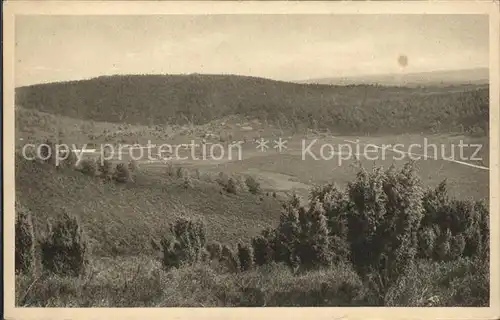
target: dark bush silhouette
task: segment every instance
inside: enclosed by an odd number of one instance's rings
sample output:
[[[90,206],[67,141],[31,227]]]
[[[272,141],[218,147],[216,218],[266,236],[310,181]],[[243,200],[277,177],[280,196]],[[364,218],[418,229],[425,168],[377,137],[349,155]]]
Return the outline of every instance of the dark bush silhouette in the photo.
[[[233,178],[229,178],[227,181],[227,185],[225,187],[225,191],[229,193],[236,194],[237,192],[237,188],[236,183]]]
[[[131,181],[131,177],[130,172],[127,166],[123,163],[118,163],[116,166],[115,171],[113,174],[113,180],[114,180],[119,183],[125,183]]]
[[[52,141],[48,140],[47,140],[42,144],[40,145],[39,158],[44,162],[53,165],[57,164],[56,163],[56,152],[55,145]]]
[[[61,166],[65,168],[74,168],[76,165],[78,161],[78,158],[75,153],[71,148],[68,148],[67,153],[64,160],[61,162]]]
[[[489,248],[489,215],[487,207],[482,201],[460,200],[451,200],[448,195],[446,179],[434,189],[428,190],[423,197],[423,205],[425,209],[419,232],[420,245],[419,246],[419,256],[425,258],[431,258],[437,260],[444,260],[455,259],[460,256],[471,257],[481,253]],[[434,254],[430,254],[429,242],[432,239],[437,242],[439,253],[434,250]]]
[[[242,271],[246,271],[252,268],[254,264],[254,254],[252,246],[239,243],[238,246],[238,257],[240,269]]]
[[[397,171],[393,167],[386,171],[376,167],[370,172],[361,169],[357,176],[356,180],[348,185],[349,197],[354,206],[348,217],[348,238],[351,248],[351,259],[355,268],[362,277],[369,277],[376,280],[376,289],[381,299],[395,279],[414,261],[417,249],[417,233],[424,210],[422,203],[423,192],[413,163],[406,163],[402,169]]]
[[[212,260],[218,261],[221,259],[222,251],[222,247],[221,243],[214,241],[213,241],[208,244],[207,243],[206,250],[208,251],[209,255],[209,259]]]
[[[193,264],[203,260],[202,258],[205,251],[206,239],[206,230],[203,220],[191,220],[184,218],[178,218],[175,222],[170,224],[171,238],[163,238],[161,244],[163,255],[163,266],[168,269],[173,267],[176,268],[184,264]]]
[[[31,214],[26,208],[16,201],[16,211],[15,234],[15,269],[16,273],[30,273],[33,269],[35,262],[35,238]]]
[[[64,212],[54,226],[49,223],[47,233],[42,239],[40,244],[41,252],[41,261],[44,269],[53,273],[65,275],[76,276],[83,274],[88,263],[88,247],[86,237],[77,218],[70,215]]]
[[[259,236],[252,238],[252,248],[253,246],[255,264],[260,266],[266,264],[270,263],[273,259],[273,252],[272,245],[268,239],[263,236],[259,235]]]
[[[83,159],[80,163],[79,170],[84,174],[89,176],[94,177],[98,174],[98,170],[97,163],[94,159]]]
[[[108,181],[112,179],[113,175],[113,163],[110,161],[106,159],[100,159],[98,162],[98,168],[99,176],[103,179]]]

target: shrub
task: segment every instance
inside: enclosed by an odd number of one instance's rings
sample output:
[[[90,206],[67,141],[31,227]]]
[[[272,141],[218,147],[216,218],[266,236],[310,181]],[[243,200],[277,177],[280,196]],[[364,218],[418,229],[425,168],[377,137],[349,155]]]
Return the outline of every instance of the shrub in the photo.
[[[419,230],[418,236],[418,244],[419,242],[418,251],[418,257],[426,259],[432,259],[436,244],[437,238],[435,228],[430,227],[426,227]]]
[[[273,250],[271,244],[269,240],[263,236],[260,235],[252,239],[252,248],[253,246],[255,264],[260,266],[269,263],[273,260]]]
[[[422,203],[423,194],[418,176],[416,175],[414,163],[407,163],[397,172],[393,166],[385,172],[380,168],[374,168],[371,173],[362,169],[358,172],[356,180],[348,184],[348,190],[349,198],[353,205],[352,211],[348,217],[348,238],[351,248],[351,255],[354,266],[362,277],[371,277],[376,280],[374,290],[378,292],[378,298],[382,299],[390,284],[397,279],[414,260],[417,249],[417,234],[423,214],[424,209]]]
[[[133,159],[131,159],[128,164],[128,168],[131,173],[137,173],[139,171],[139,167],[137,161]]]
[[[112,162],[106,159],[100,159],[98,165],[98,169],[100,177],[106,180],[111,180],[111,179],[113,176],[113,166]]]
[[[163,254],[162,259],[162,264],[166,269],[175,268],[180,268],[181,264],[186,258],[185,258],[183,249],[179,241],[174,238],[171,239],[163,238],[160,242],[162,254]]]
[[[225,187],[225,191],[229,193],[236,194],[237,192],[237,187],[235,182],[233,178],[229,178]]]
[[[131,181],[131,177],[130,172],[127,166],[123,163],[118,163],[116,167],[115,171],[113,175],[113,179],[117,182],[121,183],[125,183]]]
[[[213,241],[206,246],[206,250],[208,251],[210,260],[217,260],[217,261],[221,259],[222,249],[222,244],[216,241]]]
[[[192,187],[192,181],[189,176],[185,176],[183,179],[183,182],[182,182],[184,189],[188,189]]]
[[[305,209],[301,207],[298,197],[293,196],[289,201],[283,204],[283,211],[281,212],[279,224],[276,229],[274,244],[274,257],[276,262],[283,262],[293,267],[297,267],[300,265],[298,249],[301,240],[299,218],[299,211],[304,211]]]
[[[166,168],[166,172],[167,176],[172,177],[176,176],[175,175],[175,171],[173,167],[172,163],[168,162],[170,163],[167,163]]]
[[[95,160],[93,159],[83,159],[80,164],[80,168],[79,170],[84,174],[93,177],[97,175],[97,164]]]
[[[196,167],[194,175],[195,179],[200,180],[201,180],[201,173],[199,169],[197,168]]]
[[[238,246],[238,258],[241,272],[242,271],[246,271],[252,268],[254,263],[254,254],[252,246],[247,245],[243,245],[239,243]]]
[[[450,249],[445,258],[439,253],[432,257],[439,260],[446,259],[455,259],[459,256],[466,256],[471,257],[482,252],[485,249],[489,248],[489,242],[487,239],[489,233],[488,220],[489,211],[482,201],[478,201],[474,202],[469,200],[449,200],[446,184],[446,179],[439,184],[437,188],[426,192],[423,199],[423,204],[425,211],[419,232],[420,241],[427,241],[422,238],[422,233],[428,234],[427,229],[432,228],[436,234],[441,234],[443,237],[449,230],[450,236],[448,244],[440,243],[441,247],[440,250],[444,250],[447,245]],[[419,256],[423,256],[421,251]]]
[[[348,227],[347,218],[352,209],[353,206],[347,193],[340,190],[333,184],[327,184],[327,185],[313,189],[311,193],[311,202],[317,201],[323,204],[324,213],[326,217],[330,233],[344,240],[347,240]]]
[[[246,178],[245,183],[248,188],[249,191],[253,194],[257,194],[261,192],[260,183],[253,177],[250,176]]]
[[[224,188],[226,188],[227,184],[228,184],[229,176],[223,172],[219,172],[218,177],[217,175],[216,181],[218,184]]]
[[[296,249],[302,266],[309,268],[329,265],[332,260],[332,254],[330,250],[330,242],[329,231],[327,226],[327,222],[322,204],[318,201],[311,203],[309,211],[303,210],[299,211],[299,223],[300,227],[299,242]]]
[[[41,258],[42,266],[47,270],[53,273],[65,275],[77,276],[83,274],[88,262],[88,251],[87,240],[78,220],[74,217],[64,212],[53,228],[49,222],[47,234],[43,238],[40,244],[41,250]]]
[[[63,167],[70,168],[74,168],[76,165],[78,161],[78,158],[75,153],[70,147],[67,151],[68,153],[66,157],[62,162],[61,164]]]
[[[226,268],[229,272],[236,272],[239,270],[239,266],[238,259],[234,251],[227,245],[223,245],[221,255],[221,261]]]
[[[52,165],[55,165],[56,158],[55,151],[56,153],[55,144],[49,140],[46,140],[40,147],[40,153],[39,158],[46,163],[48,163]]]
[[[16,201],[16,211],[15,234],[15,269],[16,273],[29,273],[32,269],[34,265],[35,255],[35,239],[32,220],[30,212]]]
[[[452,235],[450,230],[446,229],[444,232],[440,231],[437,236],[436,244],[434,252],[434,259],[438,261],[447,261],[450,259],[451,253],[451,245]]]
[[[188,171],[184,168],[182,167],[178,167],[176,173],[177,178],[181,179],[182,178],[188,177],[189,175]]]
[[[171,239],[163,238],[161,243],[163,254],[163,264],[165,268],[178,267],[183,264],[193,264],[202,260],[202,256],[205,249],[206,239],[206,231],[204,222],[201,220],[191,220],[184,218],[178,218],[175,222],[170,224],[170,230],[173,236]]]

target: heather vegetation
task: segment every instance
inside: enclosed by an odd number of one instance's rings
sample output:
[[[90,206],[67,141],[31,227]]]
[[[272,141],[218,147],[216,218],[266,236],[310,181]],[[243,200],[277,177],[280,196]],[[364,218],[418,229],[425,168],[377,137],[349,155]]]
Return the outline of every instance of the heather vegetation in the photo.
[[[427,189],[422,186],[414,163],[408,163],[400,168],[359,168],[356,178],[343,189],[331,183],[313,188],[306,206],[296,194],[283,202],[271,196],[265,198],[281,206],[279,218],[249,237],[231,241],[217,239],[210,230],[215,224],[206,223],[214,218],[208,214],[188,214],[166,219],[160,215],[155,218],[170,221],[162,224],[159,233],[150,232],[148,237],[130,235],[141,240],[147,249],[128,256],[112,250],[106,254],[92,253],[98,234],[84,230],[91,226],[63,210],[45,227],[40,223],[33,224],[31,213],[17,203],[16,238],[16,300],[19,306],[206,306],[349,306],[372,305],[401,306],[487,306],[489,302],[489,212],[487,205],[481,201],[455,200],[448,195],[445,181],[436,188]],[[209,187],[227,191],[225,197],[242,196],[237,192],[236,179],[221,174]],[[139,173],[135,181],[127,180],[126,185],[138,192],[146,187],[143,173]],[[123,180],[105,181],[98,174],[85,182],[97,181],[109,185],[123,185]],[[70,173],[85,176],[75,170],[62,169],[50,172],[55,175]],[[179,170],[183,173],[174,178],[182,181],[189,174],[187,170]],[[247,189],[246,196],[258,202],[258,197]],[[51,170],[52,164],[41,163],[40,170]],[[114,177],[128,166],[124,165],[115,168]],[[138,231],[122,226],[119,233]],[[33,216],[42,214],[32,207]],[[145,217],[137,215],[134,224]],[[241,207],[237,214],[245,215]]]
[[[213,75],[131,75],[127,76],[108,76],[87,80],[59,83],[43,84],[18,88],[16,92],[16,104],[24,109],[33,110],[90,121],[151,126],[162,126],[178,124],[204,124],[231,114],[258,120],[298,131],[307,128],[327,128],[339,134],[446,132],[472,133],[482,135],[488,132],[489,88],[480,87],[457,91],[438,88],[431,92],[426,88],[410,88],[369,85],[336,86],[288,83],[253,77]]]
[[[182,76],[117,76],[17,88],[16,128],[22,141],[48,143],[40,152],[46,160],[28,160],[16,154],[16,213],[15,236],[16,304],[23,306],[71,307],[181,307],[268,306],[489,306],[489,209],[486,202],[464,198],[476,185],[470,173],[442,162],[427,162],[420,172],[414,162],[390,168],[358,166],[355,176],[324,162],[305,162],[291,154],[283,153],[206,166],[172,161],[160,165],[87,157],[78,163],[71,150],[67,159],[58,164],[49,152],[57,142],[134,143],[151,137],[187,140],[195,137],[223,143],[269,136],[276,127],[292,135],[299,132],[321,136],[321,132],[357,134],[443,132],[485,136],[488,130],[488,89],[472,85],[466,89],[385,87],[373,85],[336,86],[297,84],[240,76],[190,75]],[[294,188],[261,178],[279,173],[296,180],[287,183],[309,187],[318,180],[325,182],[310,188],[308,198],[285,194]],[[445,176],[451,179],[436,185]]]

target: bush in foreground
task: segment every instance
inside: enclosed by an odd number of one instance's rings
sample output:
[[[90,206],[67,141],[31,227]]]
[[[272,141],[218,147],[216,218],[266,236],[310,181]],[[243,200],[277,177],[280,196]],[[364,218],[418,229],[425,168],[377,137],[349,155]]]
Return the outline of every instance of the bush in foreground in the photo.
[[[15,269],[16,273],[28,273],[32,271],[35,260],[35,238],[32,220],[30,212],[16,201],[16,211],[15,234]]]
[[[87,240],[78,220],[74,217],[64,212],[53,227],[49,222],[47,234],[42,239],[40,244],[41,252],[41,260],[43,268],[48,271],[55,274],[75,276],[83,274],[88,263],[88,249]]]
[[[161,248],[163,255],[162,264],[167,269],[174,268],[178,268],[182,265],[187,264],[193,264],[203,260],[204,254],[206,251],[206,229],[203,220],[192,220],[184,218],[178,218],[176,221],[170,224],[171,238],[164,237],[161,241]]]

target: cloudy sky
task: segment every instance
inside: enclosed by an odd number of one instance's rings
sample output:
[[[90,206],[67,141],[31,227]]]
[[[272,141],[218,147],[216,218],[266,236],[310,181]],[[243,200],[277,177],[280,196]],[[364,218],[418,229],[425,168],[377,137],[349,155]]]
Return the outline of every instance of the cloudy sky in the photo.
[[[457,15],[197,15],[157,16],[16,16],[16,86],[48,82],[91,78],[101,75],[124,74],[158,74],[213,73],[250,75],[282,80],[301,80],[315,78],[357,75],[414,72],[488,67],[488,16]],[[400,55],[408,56],[408,65],[404,68],[397,63]]]

